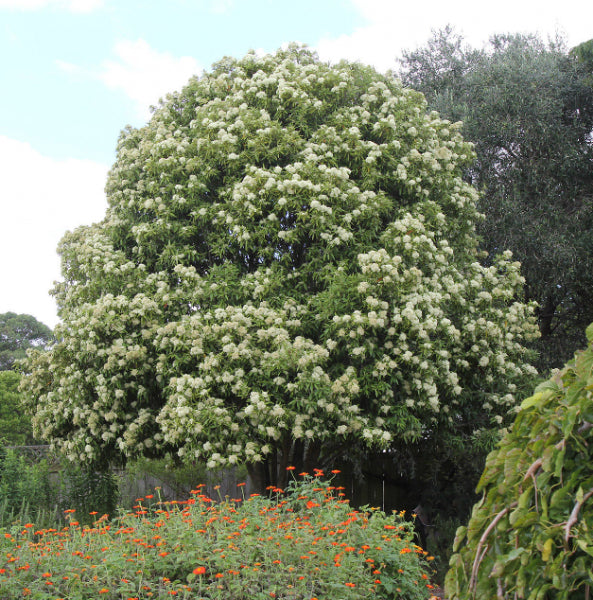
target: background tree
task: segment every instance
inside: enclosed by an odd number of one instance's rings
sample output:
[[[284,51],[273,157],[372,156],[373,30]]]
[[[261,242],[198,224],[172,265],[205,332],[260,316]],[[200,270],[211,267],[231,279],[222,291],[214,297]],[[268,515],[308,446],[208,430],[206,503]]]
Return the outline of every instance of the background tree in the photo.
[[[526,297],[539,302],[538,319],[542,338],[535,344],[541,354],[538,366],[542,369],[563,364],[583,342],[582,331],[593,318],[593,149],[591,133],[593,129],[593,95],[585,45],[580,53],[568,53],[561,42],[544,43],[535,36],[514,35],[494,36],[486,49],[478,51],[467,46],[451,28],[436,33],[424,48],[403,54],[399,75],[405,83],[424,93],[431,108],[438,110],[443,117],[464,121],[464,137],[475,144],[477,159],[465,175],[484,192],[479,207],[486,217],[479,227],[483,247],[492,254],[505,247],[511,249],[522,265]]]
[[[20,378],[19,374],[11,370],[0,371],[0,440],[4,440],[8,445],[26,445],[34,442],[30,417],[24,413],[21,402],[22,396],[18,389]]]
[[[7,312],[0,315],[0,371],[12,369],[15,361],[26,357],[26,351],[30,348],[43,348],[52,341],[52,333],[51,329],[30,315]]]
[[[57,342],[49,353],[33,355],[24,385],[33,407],[35,432],[61,448],[71,460],[89,464],[134,456],[171,454],[189,460],[203,460],[210,469],[245,462],[256,484],[281,483],[289,464],[301,469],[328,464],[357,447],[389,448],[415,445],[420,453],[426,440],[462,438],[467,442],[511,419],[518,391],[532,373],[522,341],[537,333],[529,306],[520,301],[524,280],[508,252],[491,258],[488,266],[480,265],[475,233],[477,193],[460,176],[473,155],[453,124],[427,112],[423,97],[368,67],[352,64],[326,65],[307,49],[292,47],[273,56],[225,59],[162,103],[146,127],[123,131],[107,185],[109,208],[104,222],[66,234],[61,244],[64,282],[55,291],[63,324],[56,327]]]

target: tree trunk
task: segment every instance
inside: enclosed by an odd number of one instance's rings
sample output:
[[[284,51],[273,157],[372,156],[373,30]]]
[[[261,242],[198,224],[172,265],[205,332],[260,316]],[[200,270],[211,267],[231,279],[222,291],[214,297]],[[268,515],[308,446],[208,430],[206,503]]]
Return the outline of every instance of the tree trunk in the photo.
[[[552,324],[556,311],[557,303],[552,296],[547,296],[543,305],[539,311],[538,318],[541,336],[545,338],[551,335],[553,331]]]
[[[278,446],[268,458],[261,462],[248,464],[247,468],[251,483],[256,493],[265,494],[270,487],[284,489],[289,481],[288,467],[294,467],[297,473],[304,471],[311,473],[320,466],[321,444],[317,442],[304,442],[300,440],[286,440],[282,445]]]

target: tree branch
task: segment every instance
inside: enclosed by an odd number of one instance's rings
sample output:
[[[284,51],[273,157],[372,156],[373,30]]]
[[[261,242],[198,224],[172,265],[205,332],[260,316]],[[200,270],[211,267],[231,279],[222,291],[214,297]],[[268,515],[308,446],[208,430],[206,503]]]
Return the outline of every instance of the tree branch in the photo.
[[[477,580],[477,574],[480,564],[487,549],[487,546],[480,556],[480,552],[485,543],[488,536],[503,516],[509,512],[513,508],[517,506],[518,502],[513,502],[513,503],[499,512],[494,518],[482,535],[478,543],[476,550],[476,556],[472,568],[472,573],[470,579],[469,588],[470,593],[474,587],[475,588]]]
[[[570,530],[572,526],[576,523],[579,511],[582,506],[593,494],[593,487],[584,495],[582,502],[577,501],[572,511],[570,516],[565,525],[565,543],[568,543],[570,536]]]
[[[524,477],[523,482],[527,480],[529,477],[533,477],[535,473],[542,465],[543,460],[540,456],[535,462],[531,464]],[[565,446],[567,440],[563,439],[555,445],[555,449],[562,450]]]

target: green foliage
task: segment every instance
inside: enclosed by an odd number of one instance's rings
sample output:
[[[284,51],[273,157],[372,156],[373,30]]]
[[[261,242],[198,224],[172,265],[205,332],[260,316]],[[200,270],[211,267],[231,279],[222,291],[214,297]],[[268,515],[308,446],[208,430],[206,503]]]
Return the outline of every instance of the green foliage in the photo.
[[[13,371],[8,370],[4,371],[0,371],[0,439],[4,439],[8,445],[25,445],[32,444],[34,441],[30,416],[26,414],[21,403],[22,394],[17,390],[20,382],[20,375]]]
[[[58,497],[55,489],[50,480],[48,465],[45,460],[32,463],[23,456],[18,454],[14,450],[1,445],[0,450],[0,524],[7,525],[16,519],[45,521],[48,516],[48,509],[57,505]]]
[[[0,371],[12,369],[15,361],[26,357],[26,350],[30,348],[42,348],[48,345],[53,338],[51,329],[30,315],[7,312],[0,315]]]
[[[66,464],[60,474],[60,504],[64,510],[72,509],[76,511],[81,522],[90,523],[94,520],[90,513],[95,511],[101,514],[114,515],[116,511],[119,498],[119,482],[115,473],[111,471],[96,470],[85,465],[81,467]]]
[[[569,54],[560,41],[546,45],[536,36],[514,35],[494,36],[487,48],[479,51],[464,45],[462,38],[449,28],[435,34],[426,47],[404,54],[400,75],[405,83],[424,93],[430,106],[446,118],[463,120],[464,137],[475,144],[477,160],[467,172],[467,177],[484,192],[479,207],[487,217],[478,227],[485,250],[494,254],[501,248],[509,248],[521,263],[526,282],[525,296],[539,303],[538,317],[542,338],[534,346],[542,353],[538,366],[541,371],[560,366],[584,343],[582,331],[593,318],[593,203],[593,184],[591,132],[593,128],[593,88],[586,44]]]
[[[119,497],[118,477],[113,473],[96,471],[67,464],[55,473],[51,474],[46,459],[32,461],[15,450],[2,445],[0,449],[0,525],[8,525],[14,521],[36,521],[39,526],[51,520],[55,526],[63,517],[63,511],[67,509],[75,509],[80,516],[81,521],[89,523],[93,520],[89,513],[93,511],[114,515]]]
[[[33,598],[66,598],[70,600],[105,599],[203,598],[225,600],[338,598],[342,600],[418,600],[431,598],[430,568],[423,551],[413,544],[413,527],[397,513],[387,515],[375,509],[353,510],[341,492],[320,478],[320,472],[290,483],[285,494],[275,488],[268,497],[257,495],[242,499],[239,487],[235,498],[216,502],[202,494],[198,485],[189,501],[159,503],[152,495],[139,500],[133,511],[124,513],[110,521],[99,519],[92,528],[80,526],[77,513],[73,513],[67,528],[37,530],[19,524],[0,534],[0,595],[5,600],[19,600],[28,594]]]
[[[37,435],[50,440],[74,462],[93,463],[170,455],[190,461],[204,461],[209,470],[247,463],[257,486],[283,482],[286,465],[325,465],[356,447],[380,449],[435,437],[468,436],[511,420],[518,390],[534,372],[523,343],[536,333],[531,306],[521,301],[523,278],[510,253],[503,252],[481,265],[475,232],[477,192],[462,179],[463,168],[472,161],[472,149],[458,133],[458,126],[427,112],[422,96],[366,66],[344,63],[330,67],[306,49],[294,46],[273,55],[226,59],[164,101],[144,128],[124,130],[106,188],[110,207],[103,222],[68,233],[61,242],[63,281],[55,291],[63,324],[56,328],[57,342],[49,353],[31,356],[24,384]]]
[[[589,345],[549,381],[539,386],[533,396],[525,400],[510,432],[506,434],[498,448],[489,455],[478,488],[484,497],[475,505],[468,525],[458,530],[446,583],[446,595],[452,600],[474,598],[526,598],[567,599],[588,597],[593,572],[593,324],[587,330]]]

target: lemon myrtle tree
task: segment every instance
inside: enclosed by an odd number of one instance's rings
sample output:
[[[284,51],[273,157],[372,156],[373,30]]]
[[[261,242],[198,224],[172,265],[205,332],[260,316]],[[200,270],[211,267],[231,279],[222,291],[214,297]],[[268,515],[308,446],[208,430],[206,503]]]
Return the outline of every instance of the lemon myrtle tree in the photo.
[[[109,206],[103,222],[66,234],[60,245],[64,281],[54,289],[62,322],[56,329],[57,342],[47,354],[32,355],[23,387],[35,408],[35,434],[49,440],[73,461],[88,463],[167,454],[206,462],[211,469],[245,462],[260,485],[277,482],[289,464],[307,469],[354,447],[386,447],[430,437],[467,434],[500,426],[516,408],[516,390],[532,371],[522,342],[536,333],[531,307],[521,301],[522,277],[509,252],[500,254],[487,268],[481,264],[476,242],[477,192],[461,179],[462,167],[473,158],[456,125],[427,112],[423,96],[360,64],[325,65],[308,49],[292,46],[273,55],[225,59],[160,103],[146,127],[124,129],[106,188]]]

